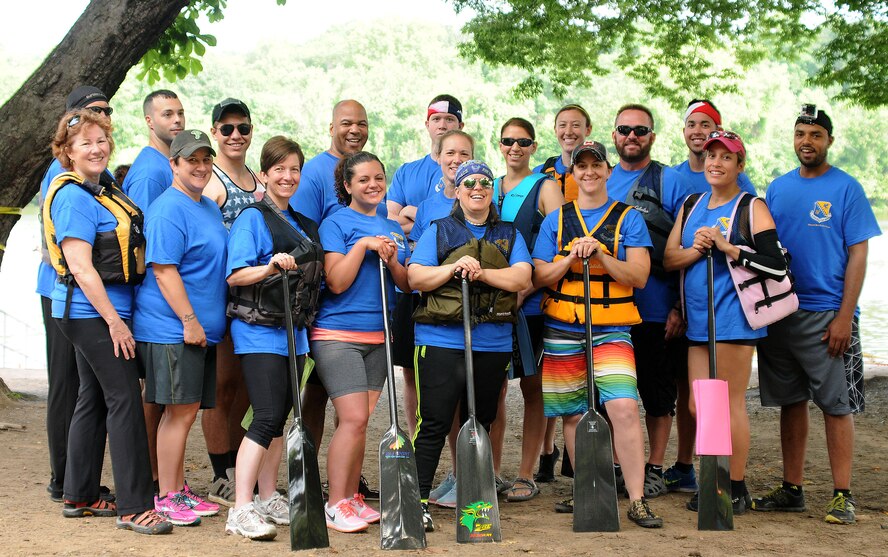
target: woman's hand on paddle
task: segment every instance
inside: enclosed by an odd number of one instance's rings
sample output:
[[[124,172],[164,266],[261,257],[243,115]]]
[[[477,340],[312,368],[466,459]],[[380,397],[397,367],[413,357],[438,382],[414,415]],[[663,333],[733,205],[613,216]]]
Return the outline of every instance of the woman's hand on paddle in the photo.
[[[393,240],[386,236],[378,235],[380,236],[370,236],[362,238],[363,241],[367,250],[377,252],[380,258],[389,263],[392,257],[397,255],[397,246]]]
[[[109,324],[109,331],[113,344],[115,357],[123,356],[127,360],[135,357],[135,342],[132,334],[129,328],[122,319],[118,318]]]
[[[731,244],[725,238],[718,227],[701,227],[695,232],[694,239],[693,248],[705,255],[706,250],[714,247],[724,252]]]
[[[600,244],[595,238],[589,237],[582,237],[575,240],[571,248],[570,254],[579,259],[585,259],[600,256],[602,252]]]
[[[288,253],[282,252],[280,253],[274,254],[267,265],[269,270],[269,275],[274,274],[283,270],[295,270],[297,267],[294,257]]]
[[[481,275],[481,266],[479,260],[467,255],[462,257],[453,264],[453,273],[456,278],[465,278],[470,281],[477,280]]]

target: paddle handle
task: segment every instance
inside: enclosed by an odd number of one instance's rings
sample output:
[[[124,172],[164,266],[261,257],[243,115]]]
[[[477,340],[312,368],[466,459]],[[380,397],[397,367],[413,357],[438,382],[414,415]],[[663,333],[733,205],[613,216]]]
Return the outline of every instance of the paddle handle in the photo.
[[[299,364],[297,359],[295,334],[291,303],[290,302],[290,289],[288,271],[277,266],[281,274],[283,289],[283,303],[285,311],[285,321],[288,345],[288,363],[290,368],[294,413],[296,417],[301,418],[301,400],[299,386],[299,374],[297,368]]]
[[[379,272],[381,293],[383,325],[384,329],[385,351],[386,360],[390,418],[392,425],[398,425],[398,418],[396,396],[394,383],[395,379],[393,370],[392,341],[391,329],[388,312],[388,296],[386,266],[382,258],[379,258]]]
[[[584,257],[583,263],[584,299],[586,348],[585,352],[586,360],[587,388],[587,402],[590,409],[597,410],[597,398],[595,395],[594,372],[593,345],[591,300],[591,294],[589,264],[589,259]]]
[[[707,275],[708,313],[708,341],[709,363],[709,379],[717,379],[716,339],[716,325],[714,301],[714,262],[713,260],[712,247],[707,250]]]
[[[467,279],[463,277],[461,280],[462,294],[462,312],[464,328],[465,350],[465,360],[466,372],[468,416],[471,418],[475,416],[475,394],[472,343],[471,332],[471,320],[469,287]]]

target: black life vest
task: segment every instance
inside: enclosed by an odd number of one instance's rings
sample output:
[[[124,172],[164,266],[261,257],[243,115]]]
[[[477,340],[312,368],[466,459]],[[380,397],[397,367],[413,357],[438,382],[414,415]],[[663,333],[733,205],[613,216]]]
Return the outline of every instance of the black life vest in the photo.
[[[467,255],[477,258],[483,268],[497,269],[508,268],[517,232],[514,226],[499,219],[492,205],[484,235],[479,241],[468,228],[461,207],[456,203],[449,217],[432,221],[437,227],[437,257],[440,265],[448,265]],[[470,282],[471,325],[488,322],[499,323],[516,323],[518,309],[516,292],[508,292],[478,281]],[[421,294],[419,304],[413,315],[415,322],[431,324],[462,322],[462,301],[461,279],[453,278],[433,291]]]
[[[662,278],[669,276],[663,267],[663,259],[667,240],[674,224],[674,219],[664,208],[662,204],[662,193],[664,164],[652,160],[642,173],[630,187],[625,203],[633,206],[641,212],[648,228],[653,247],[651,251],[651,273]]]
[[[254,208],[260,211],[272,236],[272,254],[288,253],[295,258],[298,268],[288,273],[290,288],[290,300],[295,327],[301,329],[311,325],[318,311],[320,285],[324,277],[323,266],[324,255],[316,223],[288,206],[287,210],[308,237],[300,233],[283,215],[267,196],[263,201],[253,203],[244,209]],[[277,273],[251,285],[230,287],[228,304],[226,310],[227,316],[239,319],[247,323],[278,327],[285,326],[285,311],[283,303],[283,292],[282,275]]]

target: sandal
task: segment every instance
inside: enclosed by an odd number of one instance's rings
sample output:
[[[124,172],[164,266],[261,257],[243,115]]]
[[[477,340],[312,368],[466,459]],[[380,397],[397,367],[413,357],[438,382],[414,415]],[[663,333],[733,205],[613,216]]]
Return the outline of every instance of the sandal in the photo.
[[[90,516],[101,517],[112,517],[117,515],[117,508],[115,503],[107,501],[101,498],[91,503],[75,502],[69,500],[65,500],[63,510],[63,516],[67,518],[78,518]]]
[[[117,528],[131,530],[137,533],[151,535],[166,534],[171,533],[173,529],[173,525],[161,515],[153,510],[148,510],[138,514],[129,515],[118,517],[116,522]]]
[[[523,478],[516,478],[512,485],[507,491],[506,499],[510,502],[519,502],[528,501],[540,493],[540,491],[536,484],[531,480]]]

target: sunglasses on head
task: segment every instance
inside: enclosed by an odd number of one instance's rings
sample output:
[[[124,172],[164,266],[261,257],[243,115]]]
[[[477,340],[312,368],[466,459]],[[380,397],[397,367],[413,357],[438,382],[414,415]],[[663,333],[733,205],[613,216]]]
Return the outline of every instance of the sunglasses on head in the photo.
[[[481,185],[485,189],[493,189],[493,182],[486,178],[476,179],[468,178],[463,180],[460,186],[464,186],[468,189],[474,189],[476,185]]]
[[[98,114],[102,113],[109,118],[113,112],[113,107],[109,107],[91,106],[86,108]]]
[[[67,127],[70,128],[75,126],[80,123],[81,119],[79,115],[74,115],[67,123]]]
[[[231,136],[236,128],[239,134],[243,136],[249,135],[252,130],[251,124],[242,123],[237,125],[231,124],[223,124],[218,127],[219,132],[226,137]]]
[[[731,140],[737,140],[742,141],[741,137],[737,134],[733,132],[729,131],[718,130],[710,133],[708,136],[709,139],[714,139],[723,138]]]
[[[653,131],[652,128],[645,126],[635,126],[621,125],[616,127],[616,130],[620,135],[628,137],[633,131],[637,137],[642,137],[647,135]]]
[[[500,139],[500,143],[505,146],[510,147],[517,143],[520,147],[525,148],[532,146],[535,140],[528,138],[517,138],[503,137]]]

